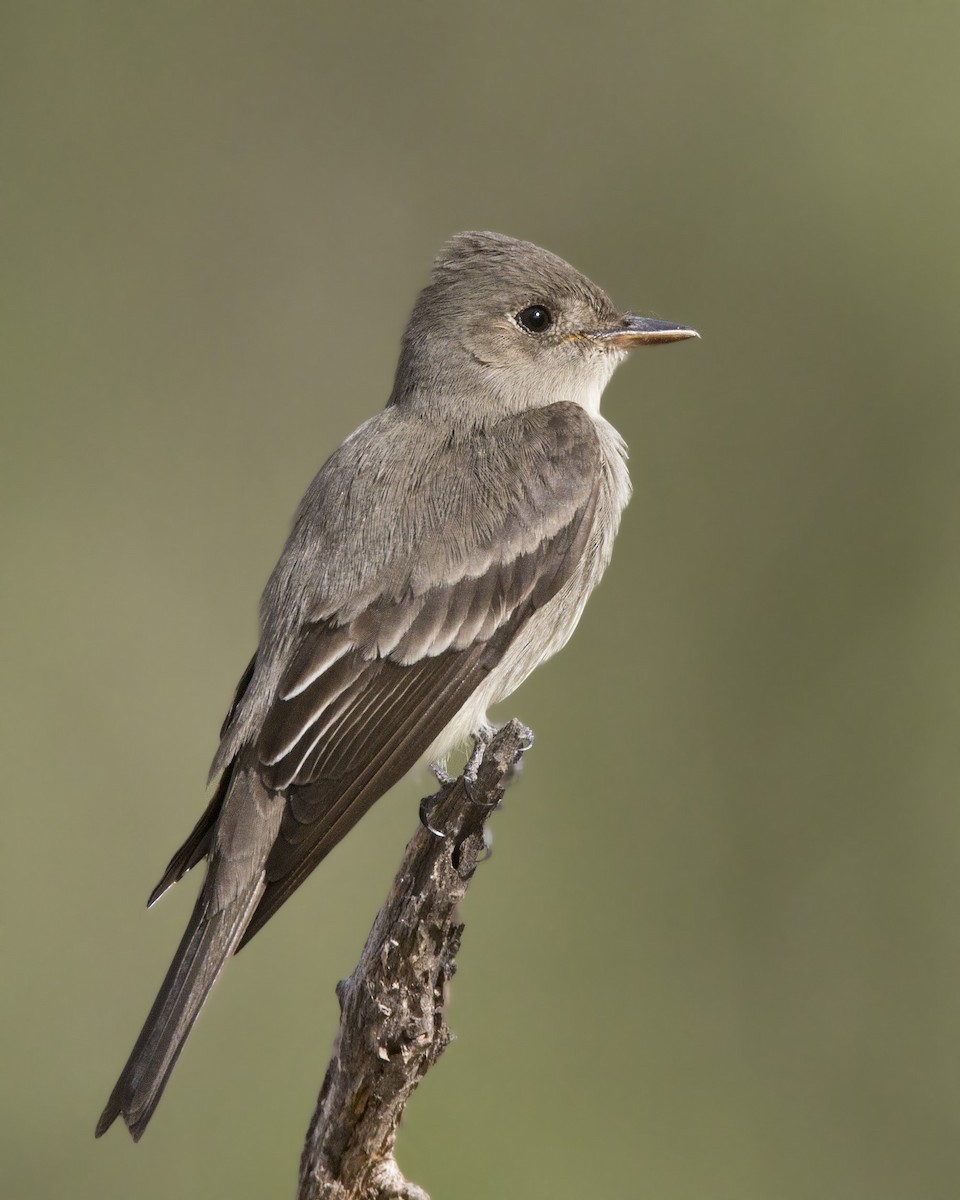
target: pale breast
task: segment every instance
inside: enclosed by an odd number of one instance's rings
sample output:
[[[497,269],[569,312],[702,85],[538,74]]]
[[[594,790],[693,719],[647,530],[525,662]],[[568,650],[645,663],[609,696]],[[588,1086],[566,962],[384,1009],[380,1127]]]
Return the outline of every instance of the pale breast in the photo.
[[[487,709],[510,695],[536,667],[559,651],[571,637],[590,595],[609,563],[622,512],[630,497],[631,487],[626,464],[626,446],[617,431],[602,417],[595,417],[595,422],[603,454],[603,464],[592,534],[580,565],[557,595],[527,621],[510,645],[503,659],[436,740],[425,757],[430,761],[443,758],[479,730],[490,731]]]

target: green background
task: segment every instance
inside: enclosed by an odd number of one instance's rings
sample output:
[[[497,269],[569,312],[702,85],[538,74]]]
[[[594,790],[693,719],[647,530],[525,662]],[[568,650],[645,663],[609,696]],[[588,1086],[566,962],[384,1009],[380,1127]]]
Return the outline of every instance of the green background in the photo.
[[[256,638],[256,603],[305,484],[339,440],[387,399],[403,321],[439,245],[459,228],[490,228],[535,240],[574,262],[625,306],[699,327],[703,342],[639,353],[616,375],[603,409],[629,440],[635,491],[610,569],[569,648],[503,707],[535,727],[539,741],[495,825],[496,853],[475,880],[449,1016],[458,1038],[411,1103],[398,1147],[401,1166],[436,1198],[634,1196],[671,1200],[946,1200],[960,1195],[960,818],[957,318],[960,289],[960,14],[955,1],[914,3],[54,4],[6,2],[0,20],[2,212],[3,763],[0,1192],[12,1198],[287,1197],[336,1026],[335,981],[349,972],[414,823],[427,778],[411,779],[380,804],[228,972],[196,1029],[146,1139],[135,1148],[119,1128],[95,1144],[92,1128],[153,996],[191,907],[195,876],[148,915],[144,898],[201,809],[219,722]]]

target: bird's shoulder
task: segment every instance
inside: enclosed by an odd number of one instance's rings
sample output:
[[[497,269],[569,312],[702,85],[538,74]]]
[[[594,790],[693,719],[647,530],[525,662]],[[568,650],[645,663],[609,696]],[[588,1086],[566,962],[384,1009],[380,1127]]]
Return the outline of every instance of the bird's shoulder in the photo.
[[[483,572],[493,561],[506,561],[529,552],[566,525],[591,496],[600,474],[602,450],[595,421],[577,403],[562,402],[477,425],[415,419],[389,408],[364,424],[338,448],[314,479],[298,510],[291,534],[264,601],[268,611],[293,604],[303,619],[351,618],[376,599],[396,599]]]

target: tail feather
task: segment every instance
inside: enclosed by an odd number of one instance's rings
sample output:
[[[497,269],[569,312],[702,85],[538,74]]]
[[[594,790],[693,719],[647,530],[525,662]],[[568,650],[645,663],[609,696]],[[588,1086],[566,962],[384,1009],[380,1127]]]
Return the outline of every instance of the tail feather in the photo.
[[[149,897],[147,908],[152,907],[171,886],[180,880],[210,852],[213,840],[215,826],[232,783],[233,769],[232,763],[224,772],[212,799],[187,839],[170,860],[160,880]]]
[[[185,1041],[208,995],[226,962],[236,947],[262,894],[264,886],[261,874],[227,905],[211,913],[206,887],[201,893],[179,947],[137,1041],[96,1126],[96,1137],[102,1136],[118,1116],[122,1116],[135,1141],[140,1139],[158,1103]]]

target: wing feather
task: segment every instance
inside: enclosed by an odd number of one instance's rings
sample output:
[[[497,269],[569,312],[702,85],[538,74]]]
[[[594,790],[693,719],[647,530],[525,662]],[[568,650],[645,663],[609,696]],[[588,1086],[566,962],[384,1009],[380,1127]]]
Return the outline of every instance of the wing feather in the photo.
[[[531,614],[554,597],[580,563],[592,531],[602,469],[599,441],[590,417],[575,404],[558,404],[504,420],[504,430],[478,431],[451,483],[425,475],[418,508],[397,515],[398,527],[417,531],[400,559],[394,534],[336,570],[336,549],[314,515],[348,503],[355,513],[364,505],[364,520],[352,527],[344,515],[342,533],[365,545],[365,514],[377,503],[374,493],[364,493],[364,458],[359,454],[344,483],[331,472],[330,498],[323,493],[323,471],[312,488],[268,593],[265,611],[274,614],[279,597],[304,591],[295,571],[309,572],[316,597],[299,601],[302,618],[253,733],[242,752],[254,755],[266,787],[286,797],[279,833],[266,863],[267,886],[243,942],[252,936],[372,804],[413,766],[495,667]],[[225,759],[252,718],[241,711],[227,728],[220,758]],[[374,478],[388,490],[380,506],[389,513],[390,462]],[[383,556],[378,578],[370,573],[370,557]]]
[[[443,668],[440,674],[408,668],[396,668],[410,673],[408,698],[413,708],[409,721],[388,727],[377,756],[365,755],[363,768],[344,789],[324,782],[313,785],[316,818],[301,830],[294,830],[285,810],[279,834],[266,864],[267,887],[240,944],[244,945],[261,928],[324,857],[383,794],[406,774],[497,662],[514,630],[505,627],[491,645],[477,644],[458,658],[439,656],[432,661]]]
[[[259,741],[258,752],[260,761],[264,766],[273,767],[289,756],[296,754],[304,739],[337,699],[352,686],[364,671],[364,662],[355,652],[338,659],[325,673],[317,676],[309,687],[295,694],[288,700],[278,699],[267,718]],[[315,636],[310,639],[312,648],[322,657],[327,657],[322,637]]]

